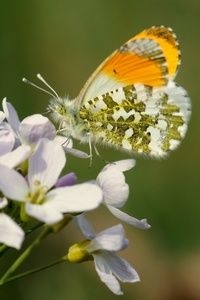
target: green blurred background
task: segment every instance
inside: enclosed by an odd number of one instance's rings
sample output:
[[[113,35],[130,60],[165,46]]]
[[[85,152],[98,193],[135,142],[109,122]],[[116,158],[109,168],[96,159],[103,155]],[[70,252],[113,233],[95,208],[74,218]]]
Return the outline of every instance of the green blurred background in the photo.
[[[150,300],[200,300],[200,205],[199,189],[200,151],[199,127],[200,113],[199,97],[200,89],[200,43],[199,39],[200,17],[200,0],[125,0],[121,1],[113,0],[94,1],[90,0],[58,1],[46,0],[24,1],[1,1],[0,16],[0,98],[7,97],[17,109],[21,119],[29,114],[45,112],[49,96],[20,82],[24,76],[37,83],[36,75],[39,71],[61,96],[68,95],[75,97],[86,80],[101,61],[130,37],[147,27],[154,25],[166,25],[172,27],[180,40],[182,55],[182,65],[176,81],[188,90],[192,100],[193,113],[188,133],[180,148],[169,156],[166,160],[156,161],[138,157],[136,168],[126,174],[131,190],[130,198],[124,210],[140,218],[147,217],[152,227],[147,233],[125,226],[130,243],[130,248],[122,254],[137,268],[141,278],[141,283],[123,285],[124,295],[121,299]],[[64,300],[114,299],[116,298],[99,280],[91,263],[78,265],[61,265],[10,284],[0,289],[0,299],[45,300]],[[68,229],[55,236],[51,236],[34,253],[25,268],[42,265],[64,254],[67,245],[80,240],[80,233],[71,224]],[[92,169],[88,167],[88,162],[68,157],[68,171],[75,171],[81,180],[94,178],[104,165],[98,157],[94,157]],[[95,223],[95,228],[99,230],[118,223],[104,208],[89,216]],[[112,160],[127,158],[125,154],[111,150],[99,148],[104,158]],[[6,257],[12,260],[13,253]],[[88,149],[84,146],[80,146],[84,150]]]

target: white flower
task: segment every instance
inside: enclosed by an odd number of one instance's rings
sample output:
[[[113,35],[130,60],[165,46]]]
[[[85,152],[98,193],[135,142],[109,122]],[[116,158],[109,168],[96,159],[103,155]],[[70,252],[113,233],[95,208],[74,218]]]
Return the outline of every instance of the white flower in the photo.
[[[136,163],[134,159],[127,159],[125,160],[117,161],[109,164],[104,167],[97,177],[96,181],[98,185],[102,188],[103,192],[104,203],[113,215],[119,219],[129,224],[141,229],[146,229],[150,228],[150,226],[145,219],[139,220],[123,212],[119,209],[125,204],[128,198],[129,194],[129,187],[125,180],[124,172],[134,167]]]
[[[114,226],[103,231],[95,235],[93,230],[89,222],[82,215],[77,217],[78,222],[81,229],[87,240],[84,241],[69,248],[69,252],[65,258],[72,262],[80,262],[89,259],[89,256],[92,256],[94,260],[95,268],[100,278],[112,292],[118,295],[123,294],[120,287],[119,281],[124,282],[135,282],[140,281],[139,277],[135,269],[125,260],[120,257],[115,253],[126,248],[128,244],[128,241],[125,237],[124,230],[121,224]]]
[[[28,215],[48,224],[55,224],[63,218],[63,213],[76,213],[91,210],[97,207],[102,202],[102,192],[98,185],[91,183],[85,183],[71,186],[54,188],[60,174],[66,162],[64,151],[60,145],[53,141],[45,139],[41,139],[33,155],[30,156],[27,180],[20,174],[16,171],[0,164],[0,189],[6,198],[13,200],[23,202],[24,204],[25,211]]]
[[[0,213],[0,242],[10,247],[13,247],[17,249],[20,249],[23,241],[24,239],[24,235],[25,235],[23,231],[16,222],[12,220],[9,216],[4,213]]]
[[[14,141],[12,139],[12,146],[16,145],[15,148],[21,144],[30,145],[32,148],[35,147],[41,138],[46,138],[50,140],[54,140],[62,145],[64,150],[75,155],[75,156],[79,156],[83,155],[81,151],[71,149],[73,144],[71,139],[64,137],[65,136],[56,135],[56,130],[54,126],[50,120],[46,117],[45,117],[40,114],[36,114],[29,116],[25,118],[20,122],[16,111],[12,104],[6,101],[5,97],[2,102],[2,105],[4,112],[2,112],[2,119],[5,117],[8,123],[4,122],[10,131],[10,135]],[[5,137],[3,142],[5,143]],[[10,151],[12,148],[10,145]],[[2,134],[0,133],[0,138]],[[0,142],[1,144],[1,138]],[[0,130],[1,132],[1,127]]]
[[[16,111],[12,104],[6,101],[5,97],[2,102],[2,106],[4,111],[5,116],[9,125],[12,129],[15,134],[16,144],[22,144],[35,145],[42,138],[46,138],[52,140],[56,137],[56,130],[54,126],[49,120],[48,118],[43,116],[39,114],[35,114],[27,117],[20,122]]]
[[[56,130],[54,126],[49,120],[48,118],[43,116],[40,114],[34,114],[23,119],[19,126],[19,135],[22,141],[27,144],[31,145],[35,145],[41,138],[46,138],[50,140],[53,140],[56,136]]]
[[[0,164],[13,168],[17,166],[24,161],[30,156],[33,146],[36,146],[37,142],[42,138],[54,139],[56,135],[56,130],[52,123],[45,117],[41,115],[37,114],[30,116],[26,118],[20,123],[17,113],[12,104],[6,101],[5,97],[2,102],[2,106],[4,111],[2,113],[7,121],[6,123],[5,121],[0,123]]]
[[[17,166],[24,161],[29,157],[31,153],[37,145],[41,138],[46,138],[50,140],[54,140],[62,145],[67,143],[67,148],[72,148],[72,141],[64,137],[56,135],[56,130],[54,126],[47,117],[37,114],[32,115],[25,118],[20,122],[18,115],[15,109],[12,104],[6,101],[5,97],[2,102],[3,112],[1,112],[0,117],[2,120],[6,118],[7,122],[0,122],[0,164],[13,168]]]

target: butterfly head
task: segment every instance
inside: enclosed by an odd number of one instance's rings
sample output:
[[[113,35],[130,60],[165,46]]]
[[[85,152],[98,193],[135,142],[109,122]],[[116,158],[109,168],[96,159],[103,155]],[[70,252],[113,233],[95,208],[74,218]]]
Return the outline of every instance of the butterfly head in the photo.
[[[58,125],[58,132],[68,137],[72,137],[85,142],[88,142],[88,124],[87,120],[80,118],[79,109],[79,105],[77,99],[72,100],[67,97],[61,98],[57,93],[47,82],[41,75],[42,74],[37,74],[37,78],[49,89],[45,89],[39,86],[25,78],[22,79],[22,81],[46,93],[51,96],[49,103],[46,110],[54,124]]]

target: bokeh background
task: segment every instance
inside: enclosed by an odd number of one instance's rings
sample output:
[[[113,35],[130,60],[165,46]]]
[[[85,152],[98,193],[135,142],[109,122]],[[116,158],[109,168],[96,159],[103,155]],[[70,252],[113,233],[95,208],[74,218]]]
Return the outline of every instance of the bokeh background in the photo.
[[[134,170],[127,172],[126,176],[131,189],[130,198],[124,210],[140,218],[147,217],[153,228],[146,232],[125,226],[130,246],[123,254],[136,268],[142,278],[140,283],[123,285],[124,295],[120,299],[151,300],[200,300],[200,199],[199,194],[200,182],[199,178],[200,166],[200,136],[199,132],[200,112],[199,96],[200,92],[200,43],[199,39],[200,17],[200,0],[122,0],[104,0],[98,1],[86,0],[60,1],[44,0],[20,1],[0,1],[0,98],[7,97],[17,109],[21,119],[29,114],[45,112],[49,96],[21,82],[21,78],[25,76],[37,83],[36,75],[39,71],[61,96],[69,94],[72,98],[76,96],[86,80],[101,61],[115,49],[132,36],[147,27],[162,24],[172,27],[180,40],[182,55],[182,65],[176,81],[188,90],[192,100],[193,112],[187,135],[180,148],[169,156],[168,159],[160,161],[138,158],[137,165]],[[99,280],[91,262],[78,265],[60,265],[53,268],[9,284],[0,288],[0,299],[41,300],[64,300],[114,299],[116,298]],[[70,244],[79,241],[80,235],[71,223],[68,229],[57,235],[49,237],[35,252],[24,268],[35,267],[46,263],[63,255]],[[98,157],[94,158],[92,168],[87,167],[89,162],[68,157],[68,170],[76,172],[80,181],[95,178],[104,164]],[[105,209],[101,209],[89,215],[98,231],[107,227],[119,223]],[[124,153],[100,148],[101,153],[107,160],[115,160],[127,157]],[[11,259],[15,253],[8,253],[7,260]],[[87,150],[86,146],[78,146],[83,150]]]

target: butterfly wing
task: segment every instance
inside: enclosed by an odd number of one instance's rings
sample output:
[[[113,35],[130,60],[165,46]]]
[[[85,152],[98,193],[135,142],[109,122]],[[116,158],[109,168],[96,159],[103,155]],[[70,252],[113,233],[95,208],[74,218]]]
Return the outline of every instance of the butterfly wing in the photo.
[[[173,82],[180,64],[180,53],[178,41],[172,29],[161,26],[159,27],[152,27],[143,31],[128,41],[103,62],[86,83],[78,98],[80,110],[79,116],[86,126],[86,130],[94,142],[99,142],[132,152],[145,154],[156,157],[161,157],[177,147],[185,135],[191,111],[190,100],[185,90]]]
[[[80,116],[87,126],[88,131],[92,140],[98,142],[113,146],[118,148],[137,153],[142,153],[157,157],[165,156],[169,151],[175,149],[179,144],[185,135],[187,128],[187,124],[190,117],[190,100],[185,90],[181,87],[177,85],[171,80],[166,86],[157,87],[153,87],[141,84],[129,85],[125,87],[121,87],[115,90],[94,98],[87,102],[81,107]]]
[[[151,86],[159,86],[166,85],[169,79],[173,79],[176,75],[177,69],[180,63],[180,53],[178,41],[172,29],[162,26],[152,27],[143,31],[128,41],[117,50],[102,63],[92,75],[86,83],[79,95],[77,100],[80,105],[95,97],[117,88],[136,83],[140,83]]]

